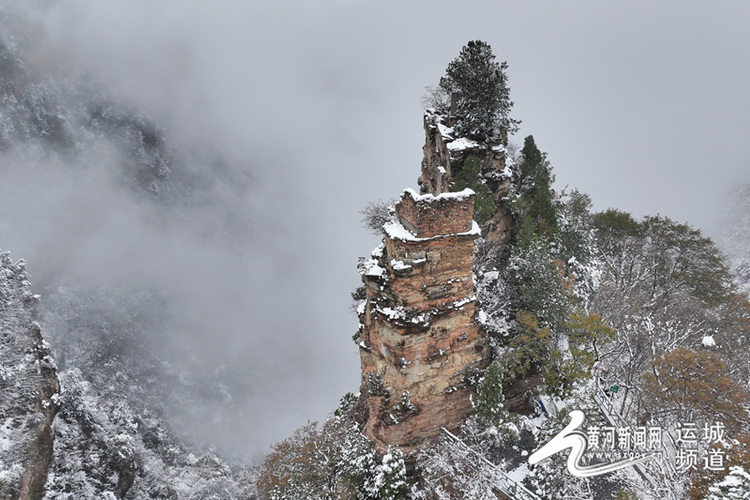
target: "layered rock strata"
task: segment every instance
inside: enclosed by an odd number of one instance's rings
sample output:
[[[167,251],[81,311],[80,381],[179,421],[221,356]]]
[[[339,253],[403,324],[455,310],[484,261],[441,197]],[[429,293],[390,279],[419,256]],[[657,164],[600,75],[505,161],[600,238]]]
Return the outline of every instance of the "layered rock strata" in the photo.
[[[359,342],[362,367],[362,402],[366,409],[364,432],[382,453],[390,444],[398,446],[407,454],[422,444],[438,436],[442,427],[455,430],[473,410],[470,398],[474,376],[486,365],[487,351],[485,338],[474,318],[478,311],[474,294],[472,274],[474,240],[481,233],[473,218],[474,193],[469,189],[456,193],[418,195],[414,190],[406,190],[396,206],[397,218],[386,224],[384,242],[361,267],[367,297],[359,308]]]

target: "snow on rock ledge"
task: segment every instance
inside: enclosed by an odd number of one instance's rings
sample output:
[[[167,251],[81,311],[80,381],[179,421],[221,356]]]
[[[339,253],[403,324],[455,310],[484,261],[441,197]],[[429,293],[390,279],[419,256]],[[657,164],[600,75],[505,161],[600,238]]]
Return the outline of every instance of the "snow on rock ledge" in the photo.
[[[418,195],[413,189],[405,189],[396,207],[398,222],[389,223],[385,225],[386,232],[391,231],[393,236],[403,240],[412,238],[427,239],[438,236],[468,234],[472,234],[475,229],[473,221],[474,198],[475,194],[472,190],[467,188],[459,192],[448,192],[435,196],[431,194]],[[402,228],[412,234],[403,234]]]

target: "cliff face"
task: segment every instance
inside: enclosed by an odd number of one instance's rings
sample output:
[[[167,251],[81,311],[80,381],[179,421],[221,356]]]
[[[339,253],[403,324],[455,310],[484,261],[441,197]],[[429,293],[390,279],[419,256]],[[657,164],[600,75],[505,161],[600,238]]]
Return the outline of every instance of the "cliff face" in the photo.
[[[56,404],[59,386],[54,363],[49,356],[49,351],[41,335],[41,329],[36,322],[36,297],[31,294],[28,279],[23,261],[14,263],[7,253],[0,253],[0,499],[39,499],[43,497],[48,468],[52,459],[53,443],[51,424],[58,408]]]
[[[485,240],[501,243],[508,243],[513,225],[513,218],[507,210],[505,198],[509,191],[511,180],[507,154],[507,136],[502,137],[497,143],[488,143],[480,142],[456,135],[447,117],[428,109],[424,115],[425,144],[423,148],[424,155],[421,167],[421,174],[417,181],[422,193],[440,194],[450,190],[457,175],[461,170],[464,161],[471,155],[480,159],[482,166],[482,177],[492,193],[498,213],[482,227]]]
[[[372,259],[364,263],[361,269],[366,290],[366,301],[359,307],[360,329],[359,342],[362,366],[362,399],[367,411],[364,432],[382,453],[388,445],[397,445],[407,454],[424,442],[438,436],[441,428],[456,429],[473,410],[470,398],[472,376],[485,366],[487,351],[484,336],[475,320],[477,309],[473,288],[472,272],[474,239],[481,233],[473,219],[473,191],[437,195],[421,195],[407,189],[396,206],[397,220],[386,224],[384,244],[372,253]]]
[[[367,298],[359,307],[359,343],[362,367],[360,411],[365,434],[382,453],[389,445],[397,445],[407,455],[440,434],[441,428],[456,429],[464,419],[473,413],[471,401],[472,385],[488,363],[489,351],[485,334],[478,321],[479,310],[474,293],[473,272],[474,241],[480,235],[498,245],[509,243],[514,219],[508,208],[507,197],[511,190],[512,170],[507,154],[507,136],[498,138],[496,143],[480,142],[455,134],[450,117],[429,109],[424,114],[425,145],[419,183],[421,194],[406,189],[396,207],[396,220],[386,224],[384,242],[361,267]],[[475,195],[472,191],[450,192],[466,160],[471,156],[478,158],[481,165],[478,182],[487,185],[497,211],[481,229],[473,220]]]
[[[427,109],[423,118],[425,134],[424,158],[422,162],[421,177],[417,180],[422,192],[440,193],[448,191],[454,178],[460,170],[465,159],[473,154],[483,160],[483,169],[484,173],[495,172],[501,173],[506,168],[506,150],[507,140],[490,144],[456,136],[448,119],[439,113]],[[491,190],[496,191],[495,186],[490,186]]]

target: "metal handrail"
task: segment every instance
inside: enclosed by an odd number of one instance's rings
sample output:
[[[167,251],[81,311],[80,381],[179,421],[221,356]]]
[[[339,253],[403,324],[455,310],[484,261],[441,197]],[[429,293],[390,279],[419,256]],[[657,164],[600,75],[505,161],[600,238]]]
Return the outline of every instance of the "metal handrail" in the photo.
[[[473,453],[483,462],[490,467],[496,475],[495,485],[503,495],[507,496],[510,500],[541,500],[543,499],[518,482],[509,477],[506,473],[480,453],[466,444],[458,437],[443,427],[442,431],[453,441]]]

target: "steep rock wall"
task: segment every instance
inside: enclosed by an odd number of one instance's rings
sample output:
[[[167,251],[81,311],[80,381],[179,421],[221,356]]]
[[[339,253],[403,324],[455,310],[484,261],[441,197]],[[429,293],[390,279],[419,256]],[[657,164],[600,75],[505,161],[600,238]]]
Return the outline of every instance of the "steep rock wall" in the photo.
[[[473,410],[470,398],[474,376],[486,365],[487,349],[484,335],[475,319],[477,312],[472,275],[474,241],[480,231],[473,219],[473,192],[418,195],[412,190],[406,190],[396,208],[398,220],[386,224],[384,243],[361,268],[366,289],[366,299],[359,309],[360,326],[359,341],[362,369],[361,404],[365,407],[364,432],[382,453],[389,445],[397,445],[407,454],[439,435],[441,428],[456,429]]]
[[[56,401],[59,387],[55,366],[36,320],[36,297],[30,291],[30,286],[23,261],[13,262],[7,253],[0,253],[0,500],[33,500],[43,498],[46,479],[52,457],[53,445],[51,425],[58,408]]]

